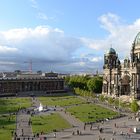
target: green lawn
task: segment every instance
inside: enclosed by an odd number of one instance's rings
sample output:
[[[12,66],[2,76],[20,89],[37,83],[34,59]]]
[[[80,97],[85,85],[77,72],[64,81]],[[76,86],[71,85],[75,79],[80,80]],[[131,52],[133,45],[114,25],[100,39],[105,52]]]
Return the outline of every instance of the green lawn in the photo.
[[[72,126],[58,114],[57,113],[53,113],[49,115],[33,116],[32,119],[32,128],[34,133],[39,133],[43,131],[45,133],[53,132],[53,130],[60,130],[64,129],[69,128]]]
[[[0,140],[11,140],[12,139],[12,135],[11,133],[14,129],[15,131],[15,116],[11,115],[12,116],[8,115],[1,115],[0,118]]]
[[[67,109],[68,113],[69,112],[77,118],[84,122],[95,122],[96,120],[100,120],[106,118],[111,118],[111,117],[119,115],[118,113],[108,109],[102,107],[94,104],[83,104],[79,106],[75,106],[68,108]]]
[[[20,108],[26,108],[31,106],[31,103],[30,98],[21,98],[9,97],[7,98],[0,98],[0,114],[7,113],[15,112]]]
[[[75,96],[66,96],[62,97],[40,97],[38,98],[43,105],[52,106],[56,105],[59,106],[67,106],[76,104],[80,104],[85,103],[85,100],[79,98]]]

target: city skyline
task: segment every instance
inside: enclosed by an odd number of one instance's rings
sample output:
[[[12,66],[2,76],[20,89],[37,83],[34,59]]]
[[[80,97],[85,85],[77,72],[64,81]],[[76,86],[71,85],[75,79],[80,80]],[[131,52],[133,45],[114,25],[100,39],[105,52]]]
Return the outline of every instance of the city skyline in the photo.
[[[96,0],[94,1],[90,0],[76,1],[72,0],[68,1],[64,0],[20,0],[11,0],[13,1],[5,0],[1,0],[0,11],[0,71],[12,71],[17,69],[24,70],[28,70],[30,64],[25,62],[30,62],[32,59],[33,67],[33,71],[39,70],[48,71],[53,71],[67,73],[75,73],[82,72],[87,73],[91,72],[95,73],[98,69],[101,73],[103,64],[103,56],[106,51],[111,47],[113,47],[119,55],[120,60],[123,60],[124,57],[129,56],[130,49],[136,35],[140,30],[140,23],[139,6],[140,2],[137,0],[131,1],[123,0],[110,0],[106,1]]]

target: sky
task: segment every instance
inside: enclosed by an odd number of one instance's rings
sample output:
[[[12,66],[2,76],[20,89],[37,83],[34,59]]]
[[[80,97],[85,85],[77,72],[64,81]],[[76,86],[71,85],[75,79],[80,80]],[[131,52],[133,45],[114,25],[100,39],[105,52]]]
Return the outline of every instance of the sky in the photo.
[[[41,71],[52,71],[62,73],[96,73],[96,71],[103,72],[104,54],[111,46],[115,49],[121,61],[126,57],[130,57],[131,46],[137,34],[140,30],[140,18],[139,9],[140,1],[138,0],[65,0],[0,0],[0,71],[29,70],[30,68],[30,61],[32,61],[32,67],[33,71],[43,70]]]

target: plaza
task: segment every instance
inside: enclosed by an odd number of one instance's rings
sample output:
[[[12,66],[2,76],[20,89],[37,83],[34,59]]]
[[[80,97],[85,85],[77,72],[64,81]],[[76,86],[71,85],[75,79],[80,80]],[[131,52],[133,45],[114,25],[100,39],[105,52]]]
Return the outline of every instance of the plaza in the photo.
[[[60,140],[58,139],[83,140],[87,139],[91,140],[95,139],[96,140],[102,139],[110,140],[114,138],[116,140],[134,139],[139,140],[140,134],[138,133],[134,133],[133,131],[134,127],[139,128],[140,124],[140,122],[133,118],[134,115],[125,113],[124,116],[113,117],[109,117],[105,119],[97,121],[84,122],[79,119],[73,114],[69,112],[69,108],[78,107],[87,103],[87,99],[79,97],[80,96],[73,96],[68,97],[70,96],[51,97],[29,97],[29,98],[31,102],[31,106],[29,107],[23,108],[17,112],[16,119],[16,130],[15,128],[12,135],[13,139],[20,140],[38,140],[43,139],[56,140],[54,139]],[[41,102],[39,101],[41,100],[45,100],[45,99],[46,98],[50,98],[45,101],[50,100],[51,100],[55,103],[53,105],[51,102],[47,104],[47,102],[42,104],[44,108],[47,106],[49,111],[34,112],[34,108],[39,107]],[[106,108],[115,112],[122,113],[115,109],[105,105],[100,102],[96,102],[96,105]],[[73,101],[72,105],[64,103],[63,105],[59,106],[61,104],[58,101],[60,100],[62,101],[66,99],[71,102],[75,97],[75,101]],[[62,120],[55,121],[55,120],[52,121],[49,119],[53,118],[53,116],[51,117],[54,114],[58,114]],[[95,104],[95,99],[90,99],[88,104],[86,105],[91,106]],[[43,121],[39,121],[41,120],[40,118],[38,123],[33,119],[31,118],[35,116],[36,117],[41,117]],[[51,130],[45,129],[45,127],[47,128],[50,124],[54,125],[52,129]],[[62,125],[63,124],[67,122],[68,123],[63,126],[59,126],[60,121]],[[55,98],[57,98],[57,104],[56,106],[56,103]],[[75,102],[79,99],[79,103]],[[50,120],[50,122],[46,122],[48,119]],[[48,123],[49,124],[45,126],[45,122],[46,124]],[[58,124],[55,125],[56,121]],[[50,118],[47,119],[50,115]],[[51,127],[53,126],[49,126],[49,128]]]
[[[140,1],[136,0],[81,0],[1,0],[0,7],[0,140],[140,140],[140,15],[138,11],[140,11]]]

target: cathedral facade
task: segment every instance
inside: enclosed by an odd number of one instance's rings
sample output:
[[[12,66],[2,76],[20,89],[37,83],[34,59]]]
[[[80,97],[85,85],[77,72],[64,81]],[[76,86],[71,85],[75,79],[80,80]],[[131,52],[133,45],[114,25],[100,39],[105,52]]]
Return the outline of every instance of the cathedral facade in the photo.
[[[140,33],[138,33],[133,42],[130,54],[130,60],[129,58],[125,58],[123,62],[124,63],[121,63],[116,52],[113,48],[110,48],[104,56],[103,76],[103,81],[102,94],[109,96],[115,97],[124,95],[129,96],[136,99],[140,99]]]

